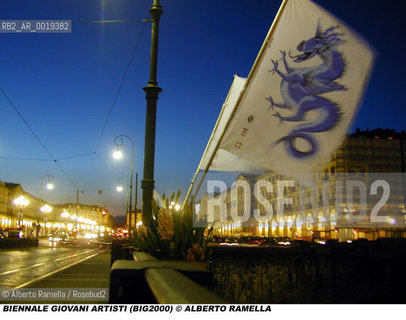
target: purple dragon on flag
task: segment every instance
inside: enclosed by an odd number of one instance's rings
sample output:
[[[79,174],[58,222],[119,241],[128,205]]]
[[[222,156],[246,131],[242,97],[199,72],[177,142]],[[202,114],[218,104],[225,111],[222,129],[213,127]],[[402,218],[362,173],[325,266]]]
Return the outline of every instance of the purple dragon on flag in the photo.
[[[302,53],[295,56],[289,55],[297,64],[317,56],[322,60],[322,64],[310,67],[294,68],[288,65],[285,51],[281,51],[283,64],[286,70],[286,75],[278,69],[278,60],[272,60],[273,65],[272,74],[276,73],[282,78],[280,86],[284,103],[275,103],[271,97],[266,98],[270,103],[269,109],[276,107],[282,109],[295,110],[294,114],[290,116],[282,116],[278,111],[272,115],[278,117],[280,126],[285,121],[304,121],[307,112],[314,110],[319,112],[320,116],[317,120],[296,126],[288,135],[276,141],[272,145],[284,142],[288,153],[298,159],[308,158],[318,151],[318,144],[312,133],[324,132],[332,129],[339,123],[342,115],[337,104],[320,95],[327,92],[348,90],[334,80],[341,77],[345,68],[345,61],[342,53],[338,51],[337,47],[344,42],[341,33],[336,32],[337,27],[331,27],[322,32],[319,24],[314,37],[299,43],[296,50]],[[297,148],[295,143],[297,139],[305,139],[311,147],[304,151]]]

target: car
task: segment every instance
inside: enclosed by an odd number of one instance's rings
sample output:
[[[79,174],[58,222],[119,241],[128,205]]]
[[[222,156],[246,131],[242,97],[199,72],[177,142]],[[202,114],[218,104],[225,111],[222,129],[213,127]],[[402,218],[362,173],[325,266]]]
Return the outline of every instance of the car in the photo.
[[[264,241],[265,240],[256,238],[251,240],[250,240],[246,243],[251,244],[253,244],[260,245],[264,243]]]
[[[57,243],[62,242],[60,243],[65,243],[69,241],[69,239],[68,235],[63,232],[61,233],[52,233],[48,238],[49,241],[52,242]]]
[[[60,241],[62,239],[57,236],[52,236],[47,239],[51,242],[55,242],[55,243]]]
[[[276,238],[276,242],[278,245],[289,246],[290,246],[294,244],[294,242],[291,238],[287,237],[278,237]]]
[[[265,238],[264,242],[266,243],[264,244],[271,245],[277,244],[277,237],[267,237],[268,238]]]
[[[62,234],[58,237],[60,237],[60,241],[64,242],[65,243],[70,241],[69,238],[70,237],[66,234]]]
[[[314,240],[313,242],[321,245],[325,245],[327,241],[326,239],[321,239],[323,238],[317,239],[319,238],[315,239]]]
[[[23,238],[24,236],[24,232],[20,229],[14,228],[16,229],[7,229],[5,230],[6,234],[6,238],[12,239],[16,239]]]

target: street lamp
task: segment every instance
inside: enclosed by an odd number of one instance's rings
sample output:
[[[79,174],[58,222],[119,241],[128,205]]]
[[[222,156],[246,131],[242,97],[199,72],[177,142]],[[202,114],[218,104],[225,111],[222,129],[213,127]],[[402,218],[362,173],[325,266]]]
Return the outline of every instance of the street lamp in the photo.
[[[46,175],[42,177],[41,182],[40,200],[42,200],[43,191],[44,187],[45,180],[47,180],[45,186],[47,190],[52,190],[54,189],[54,185],[53,183],[54,179],[52,175]]]
[[[27,199],[23,196],[20,196],[14,200],[13,203],[19,208],[24,208],[29,204],[29,200]]]
[[[68,212],[64,210],[61,214],[60,216],[63,218],[69,218],[70,216],[69,212]]]
[[[129,183],[127,179],[123,177],[120,177],[119,179],[118,177],[116,191],[118,192],[122,192],[124,189],[125,186],[127,190],[128,189]],[[127,206],[127,203],[126,204]]]
[[[47,190],[52,190],[54,189],[54,185],[53,183],[54,179],[52,175],[46,175],[42,177],[41,182],[40,198],[39,203],[39,211],[46,214],[52,211],[51,207],[47,205],[41,207],[43,196],[44,184]],[[40,224],[40,215],[38,212],[37,214],[36,236],[37,240],[39,236]],[[50,207],[51,209],[51,210],[47,212],[41,209],[45,208],[44,210],[49,210]],[[45,227],[46,225],[46,220],[45,222]]]
[[[124,186],[127,186],[125,187],[126,191],[126,208],[128,205],[128,189],[129,183],[127,179],[123,177],[120,177],[119,179],[118,177],[116,191],[118,192],[122,192],[124,190]]]
[[[130,194],[128,206],[130,216],[131,216],[132,208],[132,198],[133,176],[133,172],[134,152],[134,145],[133,140],[128,136],[123,134],[119,134],[121,135],[116,136],[114,140],[115,146],[116,144],[116,149],[114,153],[113,152],[113,157],[116,159],[122,159],[122,153],[120,149],[120,148],[124,143],[123,138],[127,138],[130,142],[132,147],[131,157],[130,166],[130,186],[129,184]]]
[[[69,212],[67,212],[64,208],[63,211],[60,215],[61,218],[63,218],[63,223],[62,223],[64,231],[67,233],[71,230],[69,230],[69,225],[72,225],[69,222],[69,220],[70,216],[71,216]]]
[[[146,121],[145,128],[144,161],[144,166],[143,179],[141,184],[143,191],[142,200],[142,207],[143,223],[148,227],[152,220],[152,203],[154,184],[154,171],[155,149],[156,113],[158,96],[161,91],[161,87],[158,87],[157,78],[158,45],[158,40],[160,16],[161,16],[163,12],[159,2],[159,0],[154,0],[153,6],[150,10],[152,24],[151,29],[151,40],[150,73],[148,85],[142,89],[146,95]]]
[[[29,200],[24,197],[22,195],[17,198],[13,200],[13,202],[16,206],[18,208],[22,210],[23,209],[27,207],[29,203]],[[22,227],[21,226],[22,212],[18,212],[18,228]]]
[[[119,147],[117,147],[115,151],[113,153],[113,158],[119,160],[121,160],[123,156],[123,155]]]
[[[46,216],[52,211],[52,207],[47,204],[46,204],[40,208],[40,211]],[[47,224],[44,225],[47,226]]]
[[[52,207],[47,204],[46,204],[40,208],[40,211],[47,214],[51,212],[52,211]]]

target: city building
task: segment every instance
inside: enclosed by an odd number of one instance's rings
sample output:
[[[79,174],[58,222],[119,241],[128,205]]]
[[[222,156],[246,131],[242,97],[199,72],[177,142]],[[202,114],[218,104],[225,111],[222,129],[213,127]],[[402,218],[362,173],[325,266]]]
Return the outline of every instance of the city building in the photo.
[[[96,235],[105,235],[113,229],[113,221],[112,217],[105,206],[87,205],[79,203],[69,203],[63,204],[55,205],[55,211],[52,218],[53,223],[51,225],[53,232],[67,232],[71,233],[75,236],[83,236],[91,234]]]
[[[38,237],[43,237],[48,235],[62,232],[69,233],[74,236],[85,236],[86,234],[101,235],[110,232],[113,228],[113,218],[105,206],[88,205],[79,203],[56,204],[52,204],[36,197],[23,190],[20,184],[4,182],[0,182],[0,229],[19,229],[23,231],[25,237],[36,237],[38,232]]]
[[[42,229],[45,230],[48,211],[50,207],[49,203],[38,198],[24,191],[20,184],[0,182],[0,228],[18,228],[22,230],[26,236],[33,236]]]
[[[353,134],[349,135],[341,147],[335,151],[328,162],[313,174],[294,177],[271,172],[261,175],[239,175],[235,183],[236,187],[214,195],[205,194],[200,202],[198,219],[205,220],[209,217],[213,218],[214,234],[229,236],[287,237],[306,240],[323,239],[337,239],[341,241],[349,241],[361,238],[372,240],[384,237],[406,237],[405,217],[406,213],[406,177],[405,170],[406,148],[406,132],[399,133],[392,130],[377,129],[370,131],[357,131]],[[388,199],[384,199],[384,188],[388,189]]]

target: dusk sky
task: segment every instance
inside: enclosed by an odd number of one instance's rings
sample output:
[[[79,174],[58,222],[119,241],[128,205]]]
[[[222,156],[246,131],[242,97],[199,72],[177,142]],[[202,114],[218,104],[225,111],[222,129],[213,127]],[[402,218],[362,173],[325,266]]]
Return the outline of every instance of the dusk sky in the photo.
[[[126,142],[126,157],[121,161],[114,160],[111,155],[114,150],[114,137],[120,134],[131,136],[135,145],[134,171],[139,173],[139,186],[142,179],[144,145],[145,95],[142,89],[147,83],[149,75],[150,23],[140,22],[111,23],[107,24],[76,22],[95,20],[127,20],[148,19],[153,0],[13,0],[0,0],[0,20],[43,19],[64,19],[74,21],[71,34],[0,34],[0,86],[43,144],[39,143],[8,101],[0,91],[0,181],[21,183],[24,190],[39,196],[42,177],[49,174],[55,178],[55,190],[44,193],[44,199],[56,203],[75,202],[77,189],[81,190],[80,202],[99,205],[106,204],[113,215],[124,215],[125,195],[115,192],[118,177],[129,177],[130,144]],[[155,164],[155,179],[158,192],[169,194],[180,189],[184,196],[195,171],[235,74],[247,76],[282,0],[162,0],[163,12],[160,25],[158,64],[158,85],[163,89],[158,101]],[[364,101],[354,126],[362,129],[379,127],[406,130],[404,41],[406,2],[399,0],[317,0],[316,2],[348,24],[367,39],[377,52],[377,59]],[[137,42],[135,54],[105,129],[103,129]],[[141,206],[141,187],[138,188],[138,207]]]

